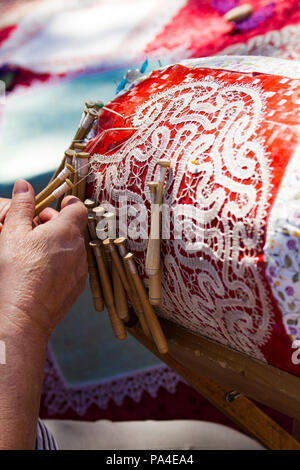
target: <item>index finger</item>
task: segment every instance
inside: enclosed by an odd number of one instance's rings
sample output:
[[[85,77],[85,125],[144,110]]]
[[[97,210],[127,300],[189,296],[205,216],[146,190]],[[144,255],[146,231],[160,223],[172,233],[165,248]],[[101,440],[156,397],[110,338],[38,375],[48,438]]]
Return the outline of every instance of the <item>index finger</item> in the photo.
[[[72,196],[68,196],[63,199],[61,206],[61,210],[57,218],[62,220],[66,223],[75,224],[79,227],[80,231],[83,232],[87,225],[87,217],[88,213],[86,208],[82,202],[76,197]]]

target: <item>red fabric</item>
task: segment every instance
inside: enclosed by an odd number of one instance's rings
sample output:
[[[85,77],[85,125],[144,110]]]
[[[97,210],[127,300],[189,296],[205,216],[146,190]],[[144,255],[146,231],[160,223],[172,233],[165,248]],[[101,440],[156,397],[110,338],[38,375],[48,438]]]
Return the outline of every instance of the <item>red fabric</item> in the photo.
[[[0,30],[0,47],[4,41],[9,38],[10,34],[17,28],[17,25],[10,25]]]
[[[269,204],[268,214],[270,211],[286,166],[295,148],[297,141],[297,132],[295,124],[299,124],[299,116],[295,112],[294,101],[300,93],[299,82],[295,81],[295,92],[290,96],[285,95],[291,81],[287,79],[287,83],[281,83],[282,78],[276,76],[259,74],[260,84],[263,90],[275,92],[272,98],[268,99],[266,106],[265,115],[271,110],[275,112],[271,120],[263,121],[257,130],[258,138],[262,137],[266,143],[266,149],[269,154],[270,166],[273,172],[272,177],[273,188],[268,200]],[[124,94],[113,101],[109,106],[118,112],[126,116],[133,114],[136,108],[149,98],[154,93],[183,82],[188,74],[189,80],[198,80],[207,76],[207,70],[199,69],[191,69],[178,65],[174,65],[161,72],[157,71],[153,72],[150,78],[143,81],[135,87],[134,94]],[[291,342],[284,329],[281,318],[281,314],[273,297],[268,283],[265,279],[265,286],[269,292],[269,296],[272,302],[275,321],[270,338],[261,349],[268,363],[298,375],[300,374],[300,367],[292,364],[291,359]],[[99,118],[99,135],[88,144],[87,150],[93,153],[105,154],[116,147],[134,133],[134,130],[124,131],[113,131],[102,135],[102,130],[117,127],[124,127],[122,119],[104,111]],[[263,251],[265,240],[265,235],[256,249],[258,260],[258,269],[265,278]],[[142,196],[144,190],[146,166],[144,170],[140,169],[141,187],[127,185],[127,189]],[[234,84],[241,73],[225,72],[221,78],[227,84]],[[251,85],[257,75],[244,74],[242,83]],[[106,190],[102,188],[99,200],[108,200],[114,204]],[[181,317],[181,311],[176,312],[176,306],[174,302],[174,309],[173,320],[180,323]],[[140,267],[144,268],[145,260],[145,252],[135,253],[141,260]],[[99,164],[98,171],[103,172],[104,178],[107,170],[107,164]],[[118,171],[125,172],[124,161],[118,164]],[[219,71],[210,70],[208,75],[217,78]],[[284,94],[286,100],[284,107],[278,104]],[[179,200],[189,204],[189,198],[185,196]],[[184,177],[179,192],[183,192],[185,187]],[[197,291],[193,292],[187,291],[186,295],[197,294]],[[180,265],[179,269],[184,269],[188,272],[187,268]],[[169,75],[167,80],[161,77],[167,74]],[[125,127],[132,126],[128,120]],[[260,189],[259,184],[256,189],[257,193]],[[92,186],[88,189],[91,195]],[[152,156],[147,163],[150,163]],[[135,171],[131,166],[131,171]]]
[[[279,30],[285,26],[299,23],[300,19],[300,12],[298,0],[289,0],[277,1],[275,9],[272,16],[253,29],[245,32],[235,31],[233,26],[229,23],[217,12],[212,8],[211,1],[188,0],[184,6],[164,29],[154,40],[149,43],[145,51],[147,53],[166,49],[171,50],[185,46],[190,53],[185,57],[203,57],[213,55],[231,45],[238,43],[243,43],[252,37],[266,33],[273,30]],[[252,0],[251,5],[256,9],[266,4],[265,0]],[[250,3],[246,0],[244,0],[239,3]]]

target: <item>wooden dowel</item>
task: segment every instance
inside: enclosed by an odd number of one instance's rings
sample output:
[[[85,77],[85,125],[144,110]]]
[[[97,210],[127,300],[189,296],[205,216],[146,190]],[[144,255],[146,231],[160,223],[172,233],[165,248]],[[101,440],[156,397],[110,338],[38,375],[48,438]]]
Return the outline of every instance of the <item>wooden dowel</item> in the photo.
[[[161,226],[160,217],[160,206],[156,202],[158,183],[156,182],[149,182],[148,185],[150,191],[151,205],[151,212],[150,235],[148,242],[147,248],[146,259],[146,267],[148,262],[148,268],[151,259],[154,255],[155,257],[158,250],[160,251],[160,231]],[[152,305],[160,305],[162,296],[161,275],[160,266],[156,273],[150,272],[152,271],[146,269],[146,273],[148,274],[149,278],[149,300]],[[159,245],[157,248],[156,244]]]
[[[68,190],[73,188],[73,185],[69,179],[66,179],[64,183],[56,189],[47,197],[40,202],[37,206],[36,204],[34,217],[35,217],[41,213],[46,207],[50,206],[52,202],[53,202],[65,194]]]
[[[150,329],[151,333],[159,352],[162,354],[166,354],[168,351],[168,345],[164,334],[155,312],[152,306],[149,301],[145,288],[142,281],[139,276],[134,260],[134,256],[132,253],[128,253],[124,258],[124,262],[128,265],[131,275],[133,279],[145,313],[148,325]]]
[[[92,214],[88,214],[88,228],[91,240],[95,240],[97,239],[96,230],[95,222],[96,220],[95,216]]]
[[[95,120],[98,116],[98,112],[93,108],[88,108],[87,112],[83,118],[77,131],[74,138],[74,141],[79,141],[83,140],[86,135],[87,135],[93,124]]]
[[[163,197],[164,187],[167,169],[170,167],[170,160],[165,160],[161,159],[163,160],[158,160],[157,164],[160,166],[160,173],[155,195],[155,204],[152,205],[151,218],[151,231],[148,243],[146,258],[146,267],[145,265],[146,272],[149,277],[156,275],[160,272],[160,251],[161,241],[160,237],[161,227],[161,205],[163,201]]]
[[[114,299],[113,292],[110,279],[105,264],[100,245],[102,243],[99,241],[91,241],[90,245],[93,249],[96,260],[97,263],[103,289],[104,301],[108,311],[112,327],[114,332],[117,339],[122,340],[126,338],[126,331],[123,323],[117,314],[114,303]]]
[[[161,275],[161,271],[158,272],[158,273],[154,275],[149,277],[149,302],[153,305],[157,306],[160,305],[162,298],[162,294]]]
[[[78,168],[78,182],[77,197],[82,201],[84,201],[85,197],[86,187],[86,178],[88,174],[89,170],[89,166],[88,164],[90,156],[90,154],[86,152],[81,152],[76,155],[76,159],[77,158],[79,163]]]
[[[130,300],[140,323],[143,331],[146,336],[150,336],[150,330],[145,316],[143,307],[136,289],[136,287],[130,272],[129,268],[126,263],[122,263],[122,267],[124,267],[124,269],[129,289],[127,292]],[[120,238],[114,240],[114,244],[118,249],[121,260],[126,256],[127,252],[126,246],[126,242],[125,238]]]
[[[104,306],[102,293],[100,283],[97,266],[95,258],[93,254],[91,246],[89,245],[90,239],[87,230],[85,230],[85,245],[87,254],[87,258],[89,277],[89,282],[91,290],[93,301],[94,307],[96,311],[101,312],[104,310]]]
[[[74,169],[70,164],[66,163],[66,165],[63,169],[53,181],[51,182],[36,196],[35,201],[36,205],[40,203],[41,201],[47,197],[56,189],[69,177],[74,173]]]
[[[128,283],[123,264],[120,258],[117,250],[116,247],[110,239],[107,239],[103,241],[103,246],[105,246],[109,252],[112,258],[114,265],[115,265],[124,288],[129,295],[130,295],[130,287]]]
[[[126,295],[120,278],[118,272],[114,263],[112,265],[112,273],[113,285],[114,295],[116,310],[118,314],[119,318],[125,322],[128,322],[130,318],[128,312],[128,307]]]

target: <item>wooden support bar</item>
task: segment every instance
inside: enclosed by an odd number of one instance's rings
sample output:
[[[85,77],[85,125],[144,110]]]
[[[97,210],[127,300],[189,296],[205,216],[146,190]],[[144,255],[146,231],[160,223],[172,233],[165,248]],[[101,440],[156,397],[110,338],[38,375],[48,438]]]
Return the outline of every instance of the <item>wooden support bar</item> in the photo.
[[[202,395],[225,414],[251,436],[257,440],[268,449],[277,450],[300,450],[300,444],[289,434],[278,425],[249,400],[242,395],[231,403],[226,402],[226,396],[232,389],[224,387],[218,383],[199,374],[191,370],[180,363],[172,356],[172,352],[167,354],[160,354],[151,340],[143,334],[141,330],[136,326],[129,329],[132,335],[148,349],[175,371],[185,380],[189,383]]]

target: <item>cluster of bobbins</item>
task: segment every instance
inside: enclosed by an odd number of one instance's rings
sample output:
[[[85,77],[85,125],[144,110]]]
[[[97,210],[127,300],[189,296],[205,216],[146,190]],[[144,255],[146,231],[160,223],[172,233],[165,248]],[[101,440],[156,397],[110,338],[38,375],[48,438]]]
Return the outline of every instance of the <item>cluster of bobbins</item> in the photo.
[[[59,211],[62,199],[67,193],[76,196],[85,203],[88,213],[88,226],[85,236],[90,285],[92,293],[94,306],[97,311],[103,311],[105,305],[107,309],[115,336],[122,341],[126,336],[126,328],[130,328],[138,321],[145,335],[152,338],[161,354],[167,353],[168,345],[155,311],[152,305],[159,305],[161,297],[160,249],[161,215],[160,210],[163,198],[164,183],[167,169],[170,165],[170,161],[162,160],[157,161],[161,168],[160,176],[157,182],[149,183],[151,198],[151,228],[147,251],[146,270],[149,277],[149,296],[138,273],[133,254],[127,251],[125,238],[113,239],[109,237],[108,228],[109,220],[115,217],[113,213],[106,212],[102,206],[96,206],[96,202],[90,199],[85,200],[86,186],[86,179],[89,172],[89,162],[90,154],[84,151],[87,144],[83,142],[98,116],[99,109],[104,109],[115,114],[115,111],[105,107],[102,102],[87,102],[77,131],[70,146],[65,152],[63,159],[47,187],[36,196],[35,216],[55,201],[57,201],[56,207]],[[128,300],[130,301],[133,311],[128,308]]]
[[[167,353],[168,345],[160,324],[153,307],[150,302],[145,288],[137,269],[133,253],[128,252],[125,238],[110,239],[108,226],[110,219],[114,219],[114,213],[106,212],[104,208],[96,205],[95,201],[88,199],[84,202],[89,212],[88,217],[88,231],[86,235],[86,244],[90,284],[93,297],[94,306],[97,311],[102,311],[105,305],[109,315],[113,331],[117,339],[123,340],[126,336],[126,328],[131,328],[138,320],[145,336],[152,337],[161,355]],[[132,305],[135,315],[128,309],[128,299]]]

